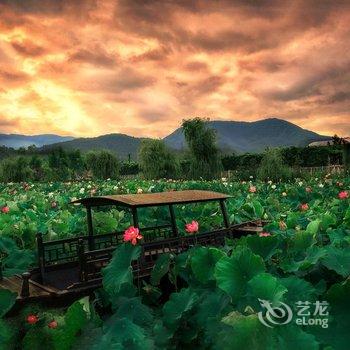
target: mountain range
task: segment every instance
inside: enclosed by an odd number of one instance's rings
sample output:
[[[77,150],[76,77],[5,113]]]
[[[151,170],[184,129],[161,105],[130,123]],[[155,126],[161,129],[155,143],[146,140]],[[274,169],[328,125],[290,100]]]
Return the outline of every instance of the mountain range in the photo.
[[[284,120],[276,118],[269,118],[253,122],[219,121],[213,121],[209,122],[210,127],[217,131],[218,139],[218,144],[221,149],[228,150],[233,150],[239,153],[252,152],[258,152],[262,151],[267,147],[307,146],[310,142],[327,140],[331,137],[320,135],[314,132],[301,128],[294,124]],[[171,148],[179,150],[185,146],[184,136],[181,127],[163,139]]]
[[[210,121],[208,126],[215,130],[217,134],[218,144],[220,149],[231,152],[234,151],[239,153],[250,152],[259,152],[269,147],[305,146],[315,141],[321,141],[330,139],[330,137],[317,134],[317,133],[301,128],[294,124],[284,120],[276,118],[269,118],[253,122],[221,121]],[[46,150],[60,146],[66,149],[79,149],[84,152],[86,151],[100,149],[107,149],[118,155],[121,159],[126,159],[129,153],[133,159],[136,159],[138,150],[142,139],[122,134],[110,134],[89,138],[83,138],[63,137],[55,135],[39,135],[33,136],[0,134],[0,143],[12,148],[25,147],[33,144]],[[185,148],[185,141],[182,128],[179,128],[162,140],[171,148],[175,150],[180,150]]]
[[[53,134],[46,134],[34,135],[28,136],[30,135],[12,134],[0,134],[0,144],[7,147],[17,149],[21,147],[27,148],[29,146],[34,145],[37,147],[42,147],[42,146],[71,140],[74,138],[70,136],[61,136]]]

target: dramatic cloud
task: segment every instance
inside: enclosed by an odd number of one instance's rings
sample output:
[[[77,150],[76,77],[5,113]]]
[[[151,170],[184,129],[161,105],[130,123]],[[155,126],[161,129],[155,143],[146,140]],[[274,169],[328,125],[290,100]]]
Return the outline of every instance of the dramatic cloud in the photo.
[[[350,135],[350,2],[346,0],[294,0],[180,0],[176,1],[148,0],[0,0],[0,132],[41,133],[54,133],[81,136],[91,136],[114,132],[122,132],[137,136],[163,137],[179,126],[182,119],[194,116],[208,117],[212,119],[253,121],[271,116],[279,117],[324,134]]]

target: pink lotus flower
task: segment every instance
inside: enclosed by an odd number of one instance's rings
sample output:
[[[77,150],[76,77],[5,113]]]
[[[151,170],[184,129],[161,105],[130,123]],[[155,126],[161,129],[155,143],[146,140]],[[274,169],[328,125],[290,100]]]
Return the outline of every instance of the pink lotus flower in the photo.
[[[307,193],[311,193],[312,192],[312,188],[310,187],[306,187],[305,190]]]
[[[251,193],[256,193],[257,190],[255,186],[250,186],[249,191]]]
[[[185,229],[187,233],[194,233],[198,232],[199,228],[199,224],[198,222],[193,220],[192,222],[185,225]]]
[[[1,209],[1,212],[5,214],[9,213],[10,209],[6,204],[5,207],[4,205]]]
[[[26,319],[27,323],[32,324],[34,324],[38,322],[39,320],[38,316],[31,314],[29,315],[28,315]]]
[[[338,198],[342,200],[345,199],[349,198],[349,193],[346,191],[342,191],[338,194]]]
[[[123,237],[124,241],[125,242],[130,241],[132,245],[136,245],[137,244],[137,240],[143,239],[143,236],[139,233],[139,229],[133,226],[132,226],[125,230]]]
[[[300,205],[300,210],[303,211],[307,211],[309,209],[309,205],[306,203]]]
[[[58,327],[58,324],[56,320],[52,320],[48,325],[48,326],[50,329],[54,329]]]
[[[259,235],[259,237],[267,237],[271,236],[271,234],[267,232],[261,232]]]

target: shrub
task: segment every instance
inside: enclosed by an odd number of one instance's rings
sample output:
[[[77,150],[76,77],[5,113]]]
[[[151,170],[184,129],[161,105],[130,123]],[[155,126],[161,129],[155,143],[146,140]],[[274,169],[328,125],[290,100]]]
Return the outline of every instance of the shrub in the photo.
[[[268,180],[277,181],[290,179],[292,175],[291,169],[283,163],[281,152],[279,149],[267,149],[261,161],[260,166],[258,170],[258,178],[265,181]]]
[[[99,179],[109,179],[107,178],[115,179],[119,178],[120,164],[116,156],[110,152],[105,150],[99,151],[91,151],[86,154],[86,165],[87,169],[91,171],[94,178]]]
[[[135,175],[139,173],[139,164],[135,162],[130,160],[131,161],[123,161],[121,164],[120,174],[123,175]]]
[[[145,178],[149,179],[172,178],[177,177],[178,166],[177,161],[174,154],[168,149],[162,140],[152,140],[144,140],[142,141],[139,153],[139,160],[141,169]]]
[[[31,179],[33,175],[33,171],[30,169],[28,160],[24,156],[13,158],[8,158],[3,160],[1,166],[1,181],[6,182],[16,182],[27,181]]]

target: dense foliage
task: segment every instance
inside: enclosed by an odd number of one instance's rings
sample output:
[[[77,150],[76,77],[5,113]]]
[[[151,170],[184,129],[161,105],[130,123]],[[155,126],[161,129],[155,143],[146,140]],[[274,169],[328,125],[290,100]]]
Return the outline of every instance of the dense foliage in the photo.
[[[222,168],[217,145],[217,139],[215,131],[209,127],[207,121],[200,118],[194,118],[192,119],[184,120],[182,124],[183,131],[189,152],[188,152],[190,163],[188,177],[194,179],[213,179],[217,177]]]
[[[282,148],[281,151],[283,162],[290,167],[317,167],[339,164],[343,164],[343,156],[345,145],[333,145],[335,146],[301,147],[292,147]],[[263,153],[250,154],[249,152],[244,154],[232,154],[223,156],[222,161],[225,170],[247,170],[251,172],[255,169],[257,164],[260,164],[263,156]]]
[[[147,180],[148,179],[173,178],[177,176],[178,168],[177,164],[177,160],[174,153],[165,145],[164,141],[160,140],[145,139],[141,143],[139,154],[139,160],[141,169],[144,176]]]
[[[0,147],[0,181],[4,182],[35,181],[52,181],[79,180],[88,178],[103,179],[116,177],[120,175],[138,175],[147,179],[164,178],[178,178],[180,173],[182,178],[190,179],[201,178],[208,179],[217,178],[221,170],[234,170],[238,173],[240,178],[247,178],[251,175],[258,175],[258,169],[265,154],[263,153],[228,154],[217,149],[215,131],[207,128],[205,120],[197,118],[184,122],[187,137],[186,142],[188,146],[186,150],[176,153],[168,148],[162,140],[153,140],[149,139],[140,141],[138,160],[131,160],[131,154],[127,154],[129,159],[121,161],[112,152],[108,158],[109,166],[105,167],[107,153],[103,150],[83,153],[78,150],[65,150],[61,148],[52,148],[39,150],[32,146],[17,150]],[[280,149],[282,160],[284,164],[292,169],[294,176],[302,176],[304,167],[316,167],[343,164],[349,169],[350,159],[350,146],[343,144],[336,144],[328,147],[291,147]],[[284,173],[289,170],[284,166]]]
[[[139,165],[130,159],[121,161],[111,152],[104,150],[93,151],[83,154],[78,150],[65,150],[61,148],[55,148],[44,154],[34,150],[16,151],[20,155],[12,154],[5,158],[0,163],[0,182],[43,181],[58,181],[77,180],[93,178],[98,179],[117,178],[121,175],[135,175],[139,173]]]
[[[119,178],[120,164],[118,160],[115,155],[108,151],[104,150],[98,151],[91,151],[86,154],[86,164],[87,170],[91,171],[94,178],[101,179],[105,179],[110,178],[115,179]]]
[[[258,169],[258,178],[265,181],[271,180],[274,181],[289,180],[292,176],[292,171],[283,161],[282,155],[280,149],[268,149],[264,154]]]
[[[46,233],[46,239],[69,236],[85,230],[84,213],[82,207],[67,204],[73,197],[117,193],[154,192],[175,189],[209,189],[233,194],[228,206],[231,222],[239,222],[255,218],[263,218],[271,221],[264,229],[264,235],[250,235],[237,240],[228,240],[223,248],[196,247],[177,256],[170,254],[161,256],[153,270],[150,281],[133,284],[130,263],[140,255],[140,247],[126,243],[118,247],[111,262],[103,271],[103,289],[97,291],[94,298],[85,298],[72,304],[68,309],[46,309],[31,305],[12,317],[4,317],[14,303],[14,295],[6,290],[0,290],[0,348],[9,349],[15,347],[27,349],[200,349],[318,349],[322,347],[336,350],[347,349],[350,340],[348,330],[349,320],[350,268],[350,219],[349,178],[326,178],[313,179],[308,182],[298,180],[291,182],[263,182],[253,179],[249,182],[205,181],[91,181],[79,183],[16,184],[1,185],[0,205],[5,208],[0,215],[0,250],[5,276],[25,270],[33,260],[33,236],[39,230]],[[325,301],[329,303],[328,328],[307,325],[298,326],[293,318],[290,323],[269,328],[260,322],[258,313],[263,310],[259,299],[286,303],[293,309],[295,318],[297,301]],[[184,224],[194,219],[199,221],[200,231],[222,225],[222,220],[214,203],[195,206],[178,206],[176,210],[181,234],[185,234]],[[95,212],[95,223],[101,232],[127,227],[129,218],[126,213],[116,210]],[[167,219],[163,210],[150,210],[141,214],[141,227]],[[169,296],[162,287],[165,280],[170,281],[174,292]]]

